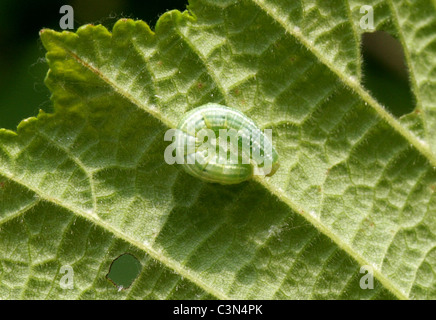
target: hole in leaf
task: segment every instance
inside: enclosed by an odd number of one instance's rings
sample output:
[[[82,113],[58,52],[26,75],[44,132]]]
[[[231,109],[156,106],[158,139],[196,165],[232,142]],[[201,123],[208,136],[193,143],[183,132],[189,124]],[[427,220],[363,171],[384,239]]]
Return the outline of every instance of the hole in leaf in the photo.
[[[131,286],[131,285],[139,274],[142,266],[136,257],[130,254],[123,254],[113,261],[110,267],[109,273],[106,275],[107,279],[111,281],[119,290],[126,289]]]
[[[413,111],[415,104],[409,81],[409,74],[405,60],[403,49],[401,43],[389,34],[381,31],[370,33],[364,33],[362,39],[363,69],[363,84],[381,104],[385,106],[392,114],[398,117]]]

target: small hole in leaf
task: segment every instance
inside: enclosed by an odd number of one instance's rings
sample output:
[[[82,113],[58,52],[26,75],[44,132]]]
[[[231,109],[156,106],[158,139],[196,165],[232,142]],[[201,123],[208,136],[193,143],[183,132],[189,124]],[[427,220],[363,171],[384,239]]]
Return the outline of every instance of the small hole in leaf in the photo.
[[[110,267],[109,273],[106,275],[107,279],[111,281],[119,290],[121,290],[129,288],[139,274],[142,266],[136,257],[130,254],[123,254],[113,261]]]
[[[407,68],[403,50],[401,43],[389,34],[382,31],[378,31],[373,33],[364,33],[362,39],[363,69],[363,84],[380,103],[394,115],[398,117],[413,111],[415,104],[409,81],[409,73]]]

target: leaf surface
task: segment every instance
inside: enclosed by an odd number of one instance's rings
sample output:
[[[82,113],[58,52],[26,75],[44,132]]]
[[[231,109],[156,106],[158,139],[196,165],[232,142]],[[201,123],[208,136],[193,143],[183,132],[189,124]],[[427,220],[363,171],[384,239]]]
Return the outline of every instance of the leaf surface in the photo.
[[[417,106],[413,113],[397,120],[361,86],[360,41],[361,1],[191,0],[188,12],[165,12],[153,32],[143,21],[119,20],[111,32],[101,26],[84,25],[76,33],[41,30],[50,69],[46,79],[56,111],[23,121],[16,132],[0,130],[0,298],[9,298],[252,299],[421,299],[436,297],[435,263],[436,225],[436,139],[436,87],[436,5],[434,1],[365,1],[374,7],[376,28],[387,30],[397,36],[403,44]],[[230,186],[203,183],[164,161],[164,131],[175,126],[183,113],[206,102],[216,102],[240,109],[264,128],[273,128],[273,140],[280,156],[281,168],[274,176]],[[142,265],[141,273],[129,289],[118,290],[105,277],[113,260],[126,252],[135,256]],[[61,289],[61,266],[71,266],[74,271],[74,289]],[[360,286],[362,265],[373,268],[374,289],[363,290]]]

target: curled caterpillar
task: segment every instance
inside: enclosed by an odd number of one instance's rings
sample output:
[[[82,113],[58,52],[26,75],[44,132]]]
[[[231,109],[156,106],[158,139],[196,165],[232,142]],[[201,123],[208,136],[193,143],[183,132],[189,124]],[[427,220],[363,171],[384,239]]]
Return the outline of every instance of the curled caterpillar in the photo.
[[[272,176],[279,167],[278,155],[272,144],[271,130],[267,129],[263,131],[248,117],[238,110],[214,103],[209,103],[190,111],[182,117],[174,134],[176,139],[172,148],[169,152],[176,151],[176,155],[173,161],[167,161],[167,163],[181,163],[186,172],[204,181],[225,184],[236,184],[250,179],[254,175],[261,175]],[[165,141],[172,140],[166,136]],[[166,157],[170,154],[166,152]]]

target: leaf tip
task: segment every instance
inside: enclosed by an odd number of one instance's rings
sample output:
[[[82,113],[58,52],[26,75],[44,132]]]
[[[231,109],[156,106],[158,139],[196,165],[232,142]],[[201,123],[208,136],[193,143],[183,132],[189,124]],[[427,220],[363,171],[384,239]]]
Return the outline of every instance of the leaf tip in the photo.
[[[27,118],[21,121],[17,127],[17,132],[21,130],[27,126],[31,123],[35,122],[36,120],[37,122],[37,117],[31,117]]]
[[[49,30],[50,29],[44,28],[39,31],[39,36],[43,36],[41,35]]]
[[[3,128],[0,128],[0,137],[1,135],[10,136],[17,136],[18,134],[14,131]]]

